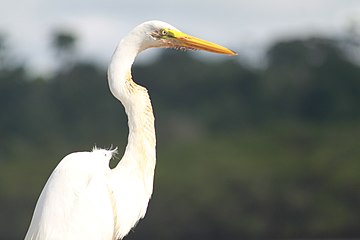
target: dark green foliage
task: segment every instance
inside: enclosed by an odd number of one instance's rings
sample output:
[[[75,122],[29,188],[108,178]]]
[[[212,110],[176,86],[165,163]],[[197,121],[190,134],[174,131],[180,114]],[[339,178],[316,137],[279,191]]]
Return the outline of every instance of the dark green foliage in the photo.
[[[276,43],[268,52],[268,66],[264,69],[253,69],[242,65],[234,58],[219,63],[195,59],[188,53],[167,51],[152,64],[135,66],[133,70],[134,80],[148,88],[153,102],[158,134],[158,162],[155,181],[155,191],[146,217],[126,239],[172,239],[307,238],[342,238],[359,236],[360,168],[360,67],[349,60],[334,40],[313,38]],[[63,62],[59,72],[49,79],[30,79],[23,68],[12,64],[4,64],[0,70],[0,239],[21,239],[25,234],[37,198],[52,169],[69,152],[90,150],[95,144],[100,147],[118,146],[121,154],[127,139],[127,120],[121,104],[112,97],[107,85],[106,70],[91,63],[75,62],[67,68]]]
[[[263,75],[268,85],[269,94],[269,101],[273,103],[278,109],[274,112],[305,120],[314,121],[329,121],[359,118],[360,91],[360,70],[358,66],[348,61],[347,59],[337,46],[331,40],[314,38],[304,41],[295,41],[279,43],[268,51],[269,61],[269,67]]]

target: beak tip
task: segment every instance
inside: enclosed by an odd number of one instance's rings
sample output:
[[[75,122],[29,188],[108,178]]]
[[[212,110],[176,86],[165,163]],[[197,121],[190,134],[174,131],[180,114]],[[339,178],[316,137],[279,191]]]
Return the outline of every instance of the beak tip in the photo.
[[[237,56],[238,54],[238,53],[230,49],[225,49],[227,50],[222,53],[230,56]]]
[[[232,50],[229,50],[232,52],[228,55],[235,56],[239,55],[238,54],[238,53]]]

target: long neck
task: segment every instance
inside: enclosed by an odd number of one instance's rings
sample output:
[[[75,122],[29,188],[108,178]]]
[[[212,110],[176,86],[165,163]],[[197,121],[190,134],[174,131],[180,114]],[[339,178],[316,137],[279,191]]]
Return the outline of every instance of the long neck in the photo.
[[[156,157],[155,149],[156,143],[154,123],[154,119],[151,102],[148,94],[146,88],[136,84],[131,77],[131,67],[137,54],[141,51],[140,44],[134,44],[133,39],[124,38],[119,44],[114,54],[108,70],[108,76],[109,86],[112,93],[124,106],[128,119],[129,130],[128,143],[123,157],[118,165],[114,170],[119,170],[124,166],[128,166],[138,168],[145,178],[146,187],[151,195],[152,190],[152,186]]]

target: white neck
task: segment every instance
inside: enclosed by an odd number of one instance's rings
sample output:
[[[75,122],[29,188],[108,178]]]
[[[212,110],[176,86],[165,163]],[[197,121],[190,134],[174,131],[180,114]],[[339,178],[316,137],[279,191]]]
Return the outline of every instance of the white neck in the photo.
[[[112,93],[124,106],[128,119],[129,130],[128,143],[123,157],[118,165],[114,170],[120,169],[123,166],[132,166],[138,168],[143,175],[148,193],[152,193],[153,178],[156,159],[155,147],[156,143],[154,123],[154,119],[151,102],[148,94],[146,88],[139,85],[134,82],[131,77],[131,67],[138,53],[142,51],[140,37],[131,33],[119,43],[112,58],[108,71],[108,76],[109,86]]]
[[[113,206],[116,211],[115,215],[115,235],[114,239],[120,239],[125,236],[140,218],[144,217],[153,188],[154,171],[156,162],[156,153],[155,149],[156,145],[154,119],[151,102],[147,90],[143,87],[136,84],[131,77],[131,67],[136,57],[139,53],[147,48],[154,47],[164,47],[164,41],[154,38],[161,28],[174,28],[166,23],[158,21],[150,21],[139,25],[135,28],[118,44],[111,61],[108,71],[108,76],[109,86],[112,93],[124,106],[128,119],[129,130],[128,143],[124,154],[118,165],[111,171],[110,178],[111,180],[110,185],[113,198],[112,199]]]

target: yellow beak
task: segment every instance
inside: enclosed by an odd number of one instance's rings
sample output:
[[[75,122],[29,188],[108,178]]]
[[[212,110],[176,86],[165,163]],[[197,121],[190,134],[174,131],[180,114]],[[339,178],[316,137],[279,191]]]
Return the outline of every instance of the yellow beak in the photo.
[[[214,43],[203,40],[189,35],[175,30],[169,30],[169,32],[170,36],[176,39],[179,43],[180,47],[185,47],[194,49],[198,50],[202,50],[215,53],[222,54],[233,55],[237,55],[237,53],[229,49]]]

